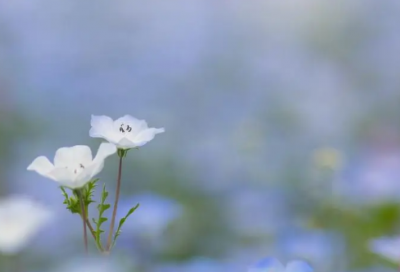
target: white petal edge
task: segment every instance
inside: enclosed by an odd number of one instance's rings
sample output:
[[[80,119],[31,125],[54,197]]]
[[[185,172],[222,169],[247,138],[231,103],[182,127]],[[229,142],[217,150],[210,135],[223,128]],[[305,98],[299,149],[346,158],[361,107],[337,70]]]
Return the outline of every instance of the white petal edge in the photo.
[[[109,137],[111,131],[112,132],[114,128],[114,121],[110,117],[103,115],[99,116],[93,115],[91,115],[91,128],[89,132],[90,137],[97,138],[105,138]]]
[[[54,166],[57,167],[61,167],[70,166],[74,164],[74,155],[73,148],[75,147],[62,147],[58,149],[57,148],[54,158]]]
[[[101,172],[104,166],[104,160],[108,157],[116,153],[117,149],[117,148],[114,144],[108,143],[102,143],[99,147],[96,156],[93,161],[91,166],[88,166],[92,168],[91,178]]]
[[[97,162],[103,161],[108,157],[116,153],[117,149],[117,148],[114,144],[108,143],[101,143],[98,150],[96,155],[94,159],[93,160],[94,163]]]
[[[71,170],[64,168],[54,168],[50,173],[46,176],[54,181],[55,181],[63,186],[70,187],[68,188],[73,188],[74,175]]]
[[[122,138],[117,144],[118,148],[124,149],[128,149],[137,147],[138,145],[134,142],[133,142],[130,140],[126,138]]]
[[[142,127],[147,128],[147,123],[145,120],[141,120],[134,117],[130,115],[125,115],[115,120],[114,123],[115,124],[119,126],[121,123],[128,124],[129,124],[135,127]]]
[[[94,176],[101,172],[104,166],[104,160],[100,161],[95,163],[93,163],[84,169],[83,170],[82,172],[78,174],[74,181],[74,185],[72,185],[76,188],[80,188],[87,184],[89,181],[93,180]]]
[[[70,148],[72,149],[73,157],[75,163],[79,162],[84,164],[85,165],[90,164],[92,161],[92,152],[89,146],[83,145],[77,145]]]
[[[144,130],[134,137],[133,141],[134,141],[137,146],[141,146],[154,139],[155,135],[160,133],[164,133],[166,129],[162,128],[150,128],[145,130]]]
[[[302,261],[292,261],[287,264],[285,272],[312,272],[314,271],[312,267],[306,262]]]
[[[34,171],[43,176],[47,177],[47,174],[53,170],[54,166],[49,160],[47,157],[43,156],[38,156],[27,168],[27,170],[32,171]]]

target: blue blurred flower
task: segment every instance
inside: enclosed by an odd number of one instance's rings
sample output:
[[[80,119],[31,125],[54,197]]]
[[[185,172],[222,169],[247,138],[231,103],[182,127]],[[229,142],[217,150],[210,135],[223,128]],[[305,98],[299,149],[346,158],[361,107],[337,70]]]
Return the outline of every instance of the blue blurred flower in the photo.
[[[173,200],[150,192],[146,192],[128,199],[122,199],[118,213],[120,217],[125,215],[129,209],[138,203],[140,203],[140,207],[134,212],[132,220],[128,220],[124,225],[124,231],[128,231],[136,235],[149,238],[158,238],[173,220],[177,219],[182,214],[182,208],[180,204]]]
[[[278,248],[281,255],[290,258],[298,258],[312,261],[315,267],[324,271],[338,265],[338,261],[333,261],[341,257],[341,255],[344,251],[343,236],[339,233],[313,230],[311,231],[305,231],[301,229],[293,228],[289,228],[283,232],[281,237],[278,238],[276,247]]]
[[[287,205],[287,200],[284,194],[280,191],[271,189],[267,192],[253,189],[248,189],[238,188],[238,190],[233,191],[226,201],[225,215],[232,229],[239,235],[247,237],[262,237],[274,234],[285,226],[289,221],[288,217],[289,211]]]
[[[369,242],[369,248],[372,252],[385,258],[393,262],[398,263],[399,263],[400,259],[400,238],[398,237],[382,237],[373,240]]]
[[[236,272],[235,268],[228,264],[222,261],[205,257],[199,257],[195,257],[191,259],[186,262],[180,263],[171,263],[162,265],[152,270],[152,271],[157,272],[176,272],[180,271],[185,272],[202,272],[206,271],[219,272],[226,272],[224,271]]]
[[[111,257],[111,259],[107,259],[93,258],[86,259],[78,258],[70,260],[55,269],[51,270],[51,272],[72,272],[70,271],[79,272],[126,272],[129,270],[121,264],[121,260]]]
[[[249,269],[248,272],[312,272],[314,271],[309,264],[303,261],[292,261],[287,264],[286,267],[278,260],[273,258],[265,258]]]

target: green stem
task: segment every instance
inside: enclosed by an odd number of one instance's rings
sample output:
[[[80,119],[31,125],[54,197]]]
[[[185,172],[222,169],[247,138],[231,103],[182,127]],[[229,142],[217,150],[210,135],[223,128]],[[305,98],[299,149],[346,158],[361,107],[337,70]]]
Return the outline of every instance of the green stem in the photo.
[[[86,220],[86,224],[89,229],[90,232],[96,243],[96,245],[99,251],[101,252],[105,251],[104,250],[101,244],[100,240],[96,239],[96,232],[90,222],[88,218]],[[82,214],[81,216],[82,220],[83,220]]]
[[[124,156],[124,152],[118,152],[119,158],[119,164],[117,181],[117,185],[115,199],[113,211],[112,216],[109,233],[107,241],[106,250],[109,253],[111,249],[112,245],[112,240],[115,224],[116,217],[117,213],[118,204],[120,192],[121,183],[122,169],[122,161]]]
[[[85,254],[88,255],[88,246],[87,227],[87,215],[85,207],[86,206],[83,198],[82,193],[80,190],[76,190],[77,196],[78,194],[81,210],[81,214],[83,226],[83,235],[85,250]]]

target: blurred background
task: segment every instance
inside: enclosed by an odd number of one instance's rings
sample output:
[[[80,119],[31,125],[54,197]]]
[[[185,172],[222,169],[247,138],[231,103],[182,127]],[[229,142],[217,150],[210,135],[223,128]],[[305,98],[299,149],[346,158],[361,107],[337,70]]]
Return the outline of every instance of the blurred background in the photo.
[[[20,265],[30,271],[53,271],[57,266],[83,254],[80,218],[66,211],[58,185],[25,169],[39,155],[53,156],[58,147],[86,144],[97,150],[101,140],[89,138],[90,114],[118,117],[128,114],[147,121],[151,127],[165,127],[166,131],[139,150],[130,151],[124,163],[120,216],[139,201],[142,206],[127,220],[114,252],[119,264],[131,271],[177,272],[222,271],[239,272],[266,256],[274,256],[285,262],[294,259],[308,260],[318,272],[359,271],[392,271],[395,265],[370,252],[368,244],[371,239],[400,234],[400,32],[400,2],[396,0],[356,0],[352,1],[294,0],[198,0],[140,1],[15,0],[0,2],[0,196],[26,194],[52,208],[57,214],[56,219],[19,255]],[[109,158],[100,177],[110,191],[109,203],[113,201],[117,168],[117,156]]]

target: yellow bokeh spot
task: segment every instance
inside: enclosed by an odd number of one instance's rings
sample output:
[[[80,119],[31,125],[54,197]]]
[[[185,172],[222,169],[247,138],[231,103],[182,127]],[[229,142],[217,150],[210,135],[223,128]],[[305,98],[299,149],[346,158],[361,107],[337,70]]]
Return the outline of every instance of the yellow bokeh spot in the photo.
[[[319,168],[328,168],[334,170],[340,168],[342,164],[342,158],[341,154],[337,149],[331,148],[323,148],[316,150],[313,155],[313,161],[315,166]]]

